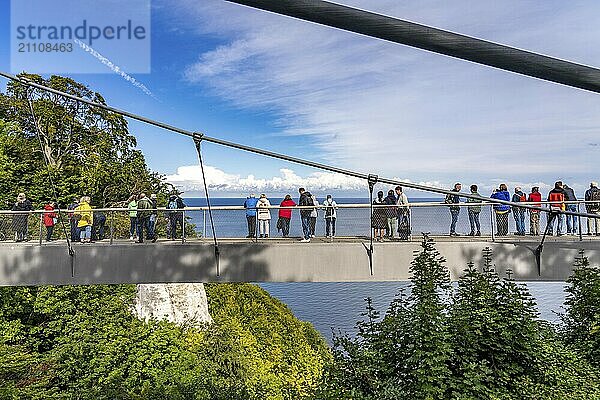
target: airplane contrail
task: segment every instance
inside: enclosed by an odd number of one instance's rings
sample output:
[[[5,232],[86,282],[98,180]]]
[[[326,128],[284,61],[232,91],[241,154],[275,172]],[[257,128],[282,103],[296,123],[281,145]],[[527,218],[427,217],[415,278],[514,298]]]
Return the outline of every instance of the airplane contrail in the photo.
[[[134,86],[141,90],[146,94],[156,99],[156,98],[153,94],[146,86],[129,75],[118,66],[108,59],[86,44],[80,40],[75,38],[74,41],[76,43],[84,50],[92,55],[109,68],[114,72],[129,82]]]

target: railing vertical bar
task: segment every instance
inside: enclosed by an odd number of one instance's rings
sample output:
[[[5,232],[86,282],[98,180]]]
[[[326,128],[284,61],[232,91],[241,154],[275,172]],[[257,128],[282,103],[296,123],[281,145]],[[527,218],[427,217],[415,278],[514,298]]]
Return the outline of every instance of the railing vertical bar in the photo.
[[[110,213],[110,243],[108,244],[112,245],[113,244],[114,236],[114,225],[115,213],[116,212],[112,211]]]
[[[579,241],[583,241],[582,226],[582,218],[580,215],[578,218],[579,240]],[[577,212],[580,212],[580,204],[578,201],[577,206]]]
[[[181,240],[182,244],[185,243],[186,235],[185,237],[186,225],[186,221],[185,210],[182,210],[182,238]]]
[[[493,243],[495,240],[495,215],[494,210],[492,205],[489,205],[490,213],[491,232],[491,239]]]
[[[203,208],[203,232],[202,230],[204,239],[205,238],[207,237],[206,226],[206,209]]]
[[[43,213],[40,214],[39,223],[39,243],[40,247],[42,245],[43,227]]]

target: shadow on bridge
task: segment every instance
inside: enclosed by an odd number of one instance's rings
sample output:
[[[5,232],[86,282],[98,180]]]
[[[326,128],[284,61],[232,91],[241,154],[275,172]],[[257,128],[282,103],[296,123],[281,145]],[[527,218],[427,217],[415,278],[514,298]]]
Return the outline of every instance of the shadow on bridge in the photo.
[[[584,250],[587,257],[592,265],[600,265],[600,246],[595,242],[560,242],[556,241],[544,243],[539,270],[536,262],[535,251],[540,242],[519,240],[517,241],[505,241],[501,243],[490,243],[478,246],[462,246],[460,250],[462,254],[462,258],[473,262],[481,272],[484,264],[482,249],[486,247],[492,248],[493,254],[492,264],[500,277],[507,277],[509,269],[514,279],[522,281],[564,281],[571,275],[576,257],[578,257],[580,250]],[[449,266],[453,276],[459,276],[463,274],[465,267]]]
[[[74,244],[75,255],[71,261],[66,245],[53,244],[44,246],[0,244],[0,285],[76,284],[153,283],[180,282],[236,281],[269,281],[268,264],[260,256],[266,247],[257,245],[234,246],[230,245],[221,248],[220,267],[220,275],[218,277],[213,245],[204,244],[187,244],[176,243],[154,244],[139,244],[127,243],[110,245],[102,243],[89,245]]]

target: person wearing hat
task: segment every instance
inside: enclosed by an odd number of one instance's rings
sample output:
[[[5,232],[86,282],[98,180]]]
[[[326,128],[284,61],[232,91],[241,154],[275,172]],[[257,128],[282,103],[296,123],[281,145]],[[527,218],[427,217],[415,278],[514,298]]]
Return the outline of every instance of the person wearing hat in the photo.
[[[597,182],[591,182],[590,187],[585,193],[586,209],[587,213],[592,214],[596,214],[600,216],[600,190]],[[599,228],[600,222],[598,218],[593,218],[587,217],[587,235],[591,235],[595,234],[596,236],[600,236]]]
[[[270,209],[271,205],[266,195],[267,194],[261,194],[259,200],[257,204],[257,217],[259,225],[259,230],[260,238],[269,238],[270,230],[270,224],[271,216]]]
[[[21,213],[13,215],[13,228],[15,231],[15,242],[28,241],[28,221],[29,211],[32,211],[33,209],[32,203],[27,199],[25,193],[20,193],[17,197],[17,202],[12,206],[12,211],[16,211]]]

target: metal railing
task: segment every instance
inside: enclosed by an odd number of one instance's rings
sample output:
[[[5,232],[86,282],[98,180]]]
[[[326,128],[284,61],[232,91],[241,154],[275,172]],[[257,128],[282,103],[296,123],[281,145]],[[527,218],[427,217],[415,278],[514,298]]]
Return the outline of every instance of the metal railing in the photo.
[[[152,240],[152,233],[156,233],[157,238],[181,242],[212,237],[213,233],[209,223],[207,207],[188,207],[175,210],[161,208],[134,212],[126,208],[93,209],[94,222],[91,228],[92,240],[112,242],[120,240],[139,240],[139,229],[142,224],[144,240]],[[496,241],[516,233],[516,214],[522,211],[526,234],[531,235],[530,211],[512,207],[511,212],[503,215],[494,212],[493,204],[485,202],[448,204],[437,202],[409,203],[407,215],[412,234],[426,232],[434,236],[450,234],[451,210],[459,210],[455,231],[462,236],[479,233],[488,240]],[[240,206],[222,206],[212,207],[215,232],[218,238],[248,238],[258,241],[284,237],[278,226],[279,209],[292,209],[288,238],[299,238],[303,236],[299,210],[316,210],[317,217],[311,220],[314,237],[326,237],[325,205],[301,207],[287,207],[271,206],[266,208],[269,212],[268,224],[260,217],[255,216],[258,208],[248,210]],[[0,241],[13,241],[22,239],[40,244],[49,241],[65,239],[57,209],[54,228],[49,232],[45,215],[52,211],[37,210],[28,212],[0,211]],[[371,233],[371,204],[338,204],[335,209],[335,230],[328,239],[343,238],[368,238]],[[386,230],[387,239],[398,239],[398,221],[393,219],[401,207],[393,205],[374,205],[373,210],[373,221],[391,218],[395,226],[392,230]],[[563,234],[577,235],[581,241],[584,237],[582,217],[560,215],[553,225],[561,224]],[[73,210],[61,210],[60,215],[73,241],[77,241],[80,236],[78,229],[79,222],[74,216]],[[539,212],[539,235],[544,233],[549,213]],[[586,212],[585,201],[565,202],[574,205],[577,212]],[[471,228],[470,214],[478,214],[479,230]],[[507,232],[498,231],[502,222],[506,224]],[[549,206],[548,202],[523,204]],[[148,221],[137,217],[147,213]],[[592,235],[597,235],[598,231],[591,231]],[[405,238],[411,240],[411,235]]]

